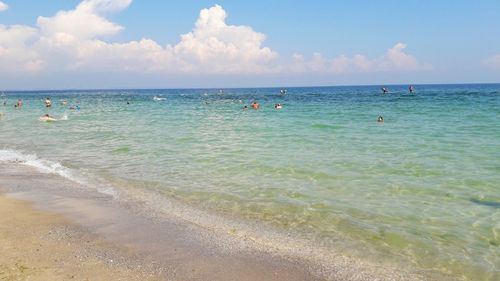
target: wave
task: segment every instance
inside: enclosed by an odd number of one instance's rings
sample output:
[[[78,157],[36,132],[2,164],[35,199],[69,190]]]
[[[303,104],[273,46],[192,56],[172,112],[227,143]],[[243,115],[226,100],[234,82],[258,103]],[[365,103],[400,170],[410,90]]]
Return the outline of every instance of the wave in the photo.
[[[166,98],[159,96],[155,96],[154,95],[153,100],[158,101],[165,101],[166,99]]]
[[[68,115],[69,114],[65,113],[61,116],[62,117],[58,119],[64,121],[69,120]]]
[[[86,187],[94,187],[98,192],[115,197],[119,196],[118,195],[115,189],[108,185],[97,182],[92,182],[82,172],[63,166],[61,163],[39,158],[34,154],[26,154],[17,150],[5,149],[0,149],[0,162],[19,164],[32,167],[43,173],[55,174]]]

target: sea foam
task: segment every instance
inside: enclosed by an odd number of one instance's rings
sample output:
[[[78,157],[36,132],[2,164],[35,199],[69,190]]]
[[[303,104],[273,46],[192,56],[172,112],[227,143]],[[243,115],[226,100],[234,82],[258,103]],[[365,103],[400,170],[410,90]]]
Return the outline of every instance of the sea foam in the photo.
[[[28,154],[20,151],[8,149],[0,149],[0,162],[9,163],[14,163],[33,167],[42,173],[55,174],[74,182],[82,186],[95,188],[98,192],[115,197],[117,197],[117,192],[111,186],[104,184],[90,181],[88,177],[76,170],[71,169],[62,165],[61,163],[39,158],[36,154]]]

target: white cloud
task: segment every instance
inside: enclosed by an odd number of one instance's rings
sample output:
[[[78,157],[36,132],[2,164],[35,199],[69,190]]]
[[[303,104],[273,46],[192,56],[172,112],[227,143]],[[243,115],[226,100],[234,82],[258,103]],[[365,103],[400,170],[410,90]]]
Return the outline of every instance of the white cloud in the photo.
[[[0,2],[0,12],[7,10],[9,7],[7,4],[1,1]]]
[[[197,71],[211,71],[224,73],[241,72],[260,72],[267,70],[266,64],[278,55],[267,47],[262,47],[262,44],[265,39],[265,35],[254,31],[251,27],[241,26],[227,25],[225,21],[227,15],[221,6],[215,5],[214,7],[202,10],[192,32],[182,35],[179,43],[173,47],[174,55],[184,61],[189,62],[193,69],[200,67]]]
[[[73,37],[79,40],[86,40],[93,39],[100,36],[112,35],[122,30],[122,27],[105,19],[102,15],[107,12],[119,11],[128,7],[132,0],[87,0],[80,3],[74,10],[68,11],[59,11],[54,17],[38,17],[37,24],[43,36],[50,37]]]
[[[29,27],[16,25],[9,27],[0,24],[0,71],[13,73],[14,72],[29,72],[36,71],[42,68],[43,64],[42,60],[40,60],[39,54],[29,47],[29,42],[37,37],[37,29]]]
[[[178,44],[162,46],[153,40],[145,38],[139,40],[122,43],[110,43],[110,38],[124,29],[121,25],[109,21],[106,17],[109,13],[118,12],[128,7],[133,0],[84,0],[73,10],[57,12],[53,17],[38,17],[36,27],[22,26],[0,27],[0,71],[34,71],[43,69],[60,71],[123,72],[185,73],[192,74],[250,74],[273,73],[323,73],[330,74],[387,71],[416,71],[432,69],[432,65],[419,63],[416,58],[404,52],[406,44],[398,43],[379,58],[370,59],[362,55],[356,55],[352,57],[342,56],[329,59],[318,53],[313,54],[312,59],[305,59],[304,55],[294,54],[290,61],[277,60],[278,54],[268,47],[263,46],[265,35],[255,31],[249,26],[226,24],[227,14],[221,6],[216,5],[208,9],[202,9],[192,30],[180,36]]]
[[[66,11],[60,11],[53,17],[39,17],[37,23],[39,34],[39,38],[32,46],[34,50],[41,54],[48,66],[73,70],[84,69],[96,69],[104,71],[150,71],[172,73],[254,73],[265,71],[269,68],[265,65],[277,55],[270,48],[261,47],[266,35],[253,31],[251,27],[227,25],[225,21],[227,15],[221,6],[217,5],[209,9],[202,9],[193,31],[181,36],[180,42],[175,45],[162,46],[150,39],[144,39],[122,43],[111,43],[104,40],[107,36],[113,35],[121,31],[123,27],[109,21],[104,17],[105,13],[118,11],[127,8],[131,0],[87,0],[80,3],[74,10]]]
[[[293,61],[290,68],[293,72],[316,72],[336,74],[355,73],[402,71],[421,71],[430,70],[434,67],[427,63],[420,63],[415,57],[403,52],[407,45],[403,43],[398,43],[391,48],[383,55],[376,58],[370,59],[363,55],[355,55],[351,57],[341,55],[332,59],[328,59],[315,52],[310,60],[306,60],[302,54],[294,54],[292,57]]]
[[[500,54],[498,54],[485,59],[482,62],[483,65],[489,68],[496,69],[500,69]]]

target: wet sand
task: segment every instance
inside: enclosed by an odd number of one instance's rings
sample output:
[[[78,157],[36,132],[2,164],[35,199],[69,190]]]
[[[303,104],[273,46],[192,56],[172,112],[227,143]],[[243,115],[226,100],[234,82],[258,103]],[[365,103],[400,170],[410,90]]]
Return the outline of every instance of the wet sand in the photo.
[[[332,266],[317,265],[295,257],[288,257],[262,249],[253,249],[239,236],[226,243],[212,242],[218,234],[190,222],[172,219],[159,219],[127,201],[117,199],[79,185],[57,175],[40,172],[31,167],[11,163],[0,164],[0,192],[5,193],[0,199],[0,252],[9,254],[0,257],[0,278],[8,276],[7,280],[71,280],[163,280],[379,280],[426,280],[423,274],[376,265],[369,265],[347,259],[332,260]]]

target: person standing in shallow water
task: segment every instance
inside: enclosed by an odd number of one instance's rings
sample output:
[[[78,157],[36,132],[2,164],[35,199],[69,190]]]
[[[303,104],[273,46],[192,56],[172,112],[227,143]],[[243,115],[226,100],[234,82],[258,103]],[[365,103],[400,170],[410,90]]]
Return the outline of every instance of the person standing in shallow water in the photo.
[[[384,120],[382,116],[380,114],[378,118],[377,117],[377,122],[382,123],[384,122]]]
[[[409,91],[410,93],[414,93],[415,88],[413,87],[415,86],[411,85],[409,87]]]

